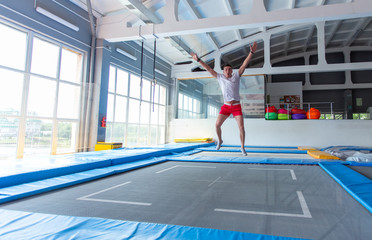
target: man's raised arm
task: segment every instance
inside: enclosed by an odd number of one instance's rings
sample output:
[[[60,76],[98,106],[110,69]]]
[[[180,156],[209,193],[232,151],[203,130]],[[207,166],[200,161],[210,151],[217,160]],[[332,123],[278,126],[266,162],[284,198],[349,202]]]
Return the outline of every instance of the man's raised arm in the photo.
[[[199,58],[195,53],[191,53],[192,58],[196,61],[200,63],[202,67],[208,71],[212,76],[216,78],[217,76],[217,72],[216,72],[208,65]]]
[[[250,61],[257,48],[257,44],[255,41],[251,47],[250,45],[250,52],[248,56],[246,58],[241,66],[240,65],[239,72],[239,76],[242,76]]]

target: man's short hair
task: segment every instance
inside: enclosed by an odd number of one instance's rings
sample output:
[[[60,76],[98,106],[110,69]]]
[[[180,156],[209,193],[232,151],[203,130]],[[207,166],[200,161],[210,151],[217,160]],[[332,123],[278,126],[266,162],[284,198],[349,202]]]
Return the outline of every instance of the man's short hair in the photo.
[[[225,67],[231,67],[231,68],[233,67],[229,64],[224,64],[222,67],[223,70]]]

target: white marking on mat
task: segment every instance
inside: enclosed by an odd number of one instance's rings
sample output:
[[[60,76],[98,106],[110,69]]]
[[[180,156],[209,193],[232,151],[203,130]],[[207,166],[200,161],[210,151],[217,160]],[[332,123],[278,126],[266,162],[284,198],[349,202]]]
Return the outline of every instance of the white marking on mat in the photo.
[[[290,173],[292,177],[293,180],[297,180],[296,176],[293,169],[276,169],[260,168],[249,168],[247,169],[256,170],[283,170],[290,171]]]
[[[161,173],[175,168],[180,167],[198,168],[215,168],[217,167],[209,166],[205,166],[189,165],[175,165],[175,166],[167,168],[168,169],[164,169],[157,172],[155,173]]]
[[[119,203],[123,204],[140,205],[147,206],[152,205],[152,203],[136,202],[127,201],[111,200],[104,199],[92,198],[90,197],[107,191],[108,191],[128,184],[132,182],[130,181],[123,183],[97,192],[75,199],[78,200],[82,200],[100,202]]]
[[[312,218],[312,216],[307,205],[304,197],[301,191],[297,191],[297,193],[300,203],[304,216],[306,216],[308,218]]]
[[[215,183],[219,181],[218,180],[222,178],[221,176],[219,177],[207,186],[209,187]]]
[[[88,201],[103,202],[112,203],[127,204],[134,205],[149,206],[153,204],[151,203],[137,202],[125,201],[113,200],[103,199],[91,198],[87,198],[81,199],[83,198],[79,198],[76,200],[84,200]]]
[[[172,167],[156,172],[157,173],[161,173],[172,169],[178,167],[178,165]]]
[[[298,196],[301,207],[303,213],[301,214],[280,213],[274,212],[254,211],[239,210],[229,209],[223,209],[217,208],[213,210],[215,211],[221,212],[236,213],[247,214],[266,215],[276,216],[293,217],[312,218],[312,216],[309,210],[303,195],[301,191],[297,191],[297,196]]]

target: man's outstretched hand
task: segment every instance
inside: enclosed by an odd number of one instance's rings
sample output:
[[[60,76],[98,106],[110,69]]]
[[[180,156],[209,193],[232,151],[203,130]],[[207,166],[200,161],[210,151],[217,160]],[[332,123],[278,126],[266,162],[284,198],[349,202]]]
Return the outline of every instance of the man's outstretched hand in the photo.
[[[199,59],[197,55],[198,54],[196,54],[192,52],[190,54],[195,61],[197,61]]]
[[[250,50],[252,53],[256,53],[255,52],[257,48],[257,42],[254,42],[253,45],[250,45]]]

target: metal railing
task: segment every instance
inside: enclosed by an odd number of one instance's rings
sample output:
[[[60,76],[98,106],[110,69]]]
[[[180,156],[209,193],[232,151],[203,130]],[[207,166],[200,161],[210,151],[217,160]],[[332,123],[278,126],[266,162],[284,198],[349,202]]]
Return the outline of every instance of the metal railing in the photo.
[[[293,103],[273,102],[271,103],[266,103],[266,107],[265,109],[271,106],[275,106],[278,109],[285,109],[289,111],[289,112],[294,108],[298,108],[307,111],[311,108],[315,108],[319,110],[321,114],[331,114],[333,120],[335,117],[333,107],[334,102],[311,102]],[[288,118],[289,120],[289,115]]]

